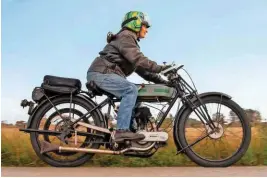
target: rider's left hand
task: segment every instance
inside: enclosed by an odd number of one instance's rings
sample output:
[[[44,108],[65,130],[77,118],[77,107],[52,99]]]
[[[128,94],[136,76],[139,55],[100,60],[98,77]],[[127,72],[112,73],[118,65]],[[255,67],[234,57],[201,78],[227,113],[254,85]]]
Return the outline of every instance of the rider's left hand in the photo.
[[[165,79],[164,84],[170,87],[174,86],[172,85],[174,84],[170,81],[166,81]]]

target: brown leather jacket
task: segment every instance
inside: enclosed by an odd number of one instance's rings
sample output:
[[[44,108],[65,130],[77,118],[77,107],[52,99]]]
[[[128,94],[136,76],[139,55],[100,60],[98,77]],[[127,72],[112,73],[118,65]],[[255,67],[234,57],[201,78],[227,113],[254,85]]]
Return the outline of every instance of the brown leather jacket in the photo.
[[[105,73],[115,73],[125,78],[134,72],[134,71],[140,76],[146,80],[156,83],[165,83],[166,81],[161,78],[157,73],[161,72],[162,67],[155,62],[150,60],[146,57],[143,54],[140,50],[138,43],[137,35],[133,32],[129,30],[125,29],[117,34],[114,40],[107,44],[101,52],[99,52],[100,56],[95,59],[89,68],[88,72],[92,71],[96,72]]]

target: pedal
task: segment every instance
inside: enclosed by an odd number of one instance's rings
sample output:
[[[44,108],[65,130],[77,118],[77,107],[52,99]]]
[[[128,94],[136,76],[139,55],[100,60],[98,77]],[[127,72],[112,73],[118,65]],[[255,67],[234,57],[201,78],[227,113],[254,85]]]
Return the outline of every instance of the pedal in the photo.
[[[151,132],[139,131],[141,132],[137,132],[144,135],[146,137],[142,140],[140,141],[144,142],[167,142],[168,138],[168,133],[164,132]]]

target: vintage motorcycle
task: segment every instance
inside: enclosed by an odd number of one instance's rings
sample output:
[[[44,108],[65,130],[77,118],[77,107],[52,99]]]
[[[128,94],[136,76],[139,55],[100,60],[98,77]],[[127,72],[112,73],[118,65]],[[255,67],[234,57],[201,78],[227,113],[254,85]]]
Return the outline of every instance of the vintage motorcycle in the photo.
[[[251,130],[249,122],[243,109],[226,94],[219,92],[209,92],[198,94],[194,84],[190,76],[182,65],[178,65],[173,63],[171,68],[161,72],[161,75],[166,76],[172,85],[146,84],[136,84],[139,88],[139,92],[135,108],[133,112],[132,127],[132,131],[144,134],[145,138],[140,141],[131,141],[127,140],[122,143],[118,143],[114,142],[114,134],[116,130],[116,119],[112,115],[111,110],[116,111],[120,99],[102,90],[92,82],[85,83],[88,91],[82,91],[80,80],[76,79],[46,75],[40,87],[35,87],[32,92],[32,101],[22,100],[21,105],[23,108],[29,106],[28,112],[29,116],[26,128],[22,128],[19,130],[30,134],[31,144],[38,157],[50,165],[57,167],[72,167],[81,165],[92,158],[96,153],[101,154],[108,154],[130,156],[145,158],[152,156],[160,148],[165,146],[169,138],[169,134],[161,127],[168,114],[177,101],[179,108],[175,108],[176,112],[171,128],[175,145],[177,149],[177,154],[181,153],[187,155],[192,161],[201,166],[206,167],[227,167],[237,162],[245,153],[249,146],[251,138]],[[193,88],[185,81],[179,73],[180,70],[184,70],[188,74],[193,84]],[[96,96],[103,95],[108,96],[99,104],[93,100]],[[151,109],[157,109],[159,112],[158,117],[152,116]],[[107,114],[102,110],[107,105]],[[152,104],[165,108],[161,110]],[[228,113],[224,107],[228,107],[229,111]],[[209,104],[216,104],[213,107]],[[210,110],[215,108],[215,112]],[[191,139],[186,137],[191,135]],[[219,150],[211,151],[217,148]],[[225,116],[229,113],[229,117]],[[232,146],[236,146],[235,150]]]

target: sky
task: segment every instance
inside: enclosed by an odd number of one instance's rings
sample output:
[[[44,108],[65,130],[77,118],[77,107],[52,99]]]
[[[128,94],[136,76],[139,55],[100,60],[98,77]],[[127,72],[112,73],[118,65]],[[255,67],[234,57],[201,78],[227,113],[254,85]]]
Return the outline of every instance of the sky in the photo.
[[[235,101],[244,108],[258,109],[264,117],[267,118],[267,84],[266,80],[267,74],[267,0],[237,0],[233,1],[229,0],[193,0],[189,1],[173,0],[164,1],[156,0],[137,0],[133,1],[115,0],[110,1],[102,0],[93,1],[89,0],[47,0],[43,1],[29,0],[2,0],[1,13],[2,28],[1,69],[1,119],[10,122],[28,119],[27,110],[20,108],[21,99],[31,99],[31,93],[34,87],[40,86],[45,75],[54,75],[64,77],[77,78],[81,80],[85,90],[86,76],[87,70],[91,63],[106,44],[106,34],[110,31],[115,33],[120,30],[120,26],[124,14],[131,10],[136,10],[145,12],[149,15],[152,25],[145,39],[140,41],[141,50],[146,56],[160,64],[165,61],[169,63],[173,61],[183,64],[193,79],[199,92],[218,91],[231,95]],[[127,79],[136,83],[142,83],[145,81],[134,73]]]

